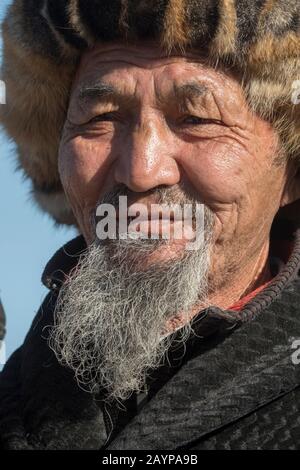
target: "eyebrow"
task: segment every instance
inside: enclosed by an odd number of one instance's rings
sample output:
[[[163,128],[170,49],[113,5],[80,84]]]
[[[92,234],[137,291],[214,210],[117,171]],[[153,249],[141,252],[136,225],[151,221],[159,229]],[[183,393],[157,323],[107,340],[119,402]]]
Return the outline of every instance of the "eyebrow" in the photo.
[[[93,83],[94,84],[83,85],[79,90],[78,96],[80,101],[104,101],[110,99],[131,102],[136,101],[136,98],[131,95],[122,93],[112,85],[103,82]],[[173,89],[166,96],[158,95],[158,101],[163,104],[167,103],[174,98],[179,105],[183,105],[187,102],[203,96],[208,92],[208,88],[202,83],[193,82],[190,82],[179,85],[173,83]]]
[[[208,88],[203,83],[191,82],[190,82],[179,85],[173,84],[173,93],[177,99],[186,99],[197,98],[203,96],[208,92]]]
[[[194,104],[193,102],[197,99],[206,95],[209,91],[208,87],[204,83],[193,81],[180,84],[173,83],[173,86],[169,92],[165,95],[159,94],[157,99],[161,106],[170,106],[170,105],[178,107],[182,111],[186,111],[188,107],[188,103]]]
[[[101,82],[102,83],[97,83],[90,85],[85,85],[80,88],[79,93],[79,99],[82,100],[98,98],[101,99],[101,98],[109,96],[115,94],[117,90],[112,86]]]

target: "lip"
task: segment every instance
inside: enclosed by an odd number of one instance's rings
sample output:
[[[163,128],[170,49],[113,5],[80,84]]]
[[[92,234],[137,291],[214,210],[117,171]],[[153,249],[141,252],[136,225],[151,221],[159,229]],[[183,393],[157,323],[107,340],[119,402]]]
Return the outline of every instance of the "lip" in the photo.
[[[127,227],[128,233],[132,233],[132,232],[144,234],[148,236],[152,236],[166,238],[177,238],[181,239],[192,238],[194,234],[193,228],[191,226],[184,224],[179,220],[177,221],[171,220],[168,218],[162,219],[152,218],[151,220],[147,219],[140,219],[134,223],[134,219]],[[176,233],[176,237],[174,236]]]
[[[122,211],[118,208],[116,208],[116,221],[119,227],[120,232],[130,234],[140,234],[148,238],[181,239],[190,240],[194,238],[195,232],[193,227],[194,223],[194,217],[190,223],[180,217],[178,219],[173,211],[166,212],[165,208],[158,205],[158,207],[148,207],[148,210],[144,212],[139,212],[139,206],[134,204],[127,207],[127,211]],[[129,215],[130,213],[134,215]]]
[[[127,222],[131,222],[137,219],[138,218],[140,222],[153,221],[164,220],[172,222],[174,222],[174,215],[172,214],[171,213],[169,217],[163,216],[161,218],[161,213],[158,212],[157,215],[152,213],[149,213],[148,218],[142,217],[138,215],[130,216],[127,211]],[[119,215],[119,211],[117,208],[116,213],[116,219],[118,223],[120,219]]]

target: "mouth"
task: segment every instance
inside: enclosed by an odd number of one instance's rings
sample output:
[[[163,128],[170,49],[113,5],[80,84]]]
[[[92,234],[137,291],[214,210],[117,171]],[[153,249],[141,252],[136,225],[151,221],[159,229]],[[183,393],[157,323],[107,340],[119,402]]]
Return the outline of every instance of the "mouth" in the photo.
[[[114,205],[112,213],[103,208],[102,214],[97,216],[96,225],[102,222],[100,231],[102,239],[111,238],[106,234],[111,233],[113,239],[126,239],[128,238],[161,240],[173,242],[175,240],[183,242],[190,241],[195,239],[198,227],[198,220],[190,203],[187,208],[178,203],[166,204],[154,200],[142,202],[131,201],[131,203],[121,200],[118,204]]]
[[[117,212],[117,225],[119,229],[119,233],[126,233],[130,236],[140,238],[149,238],[165,240],[174,240],[172,239],[183,240],[185,239],[190,240],[195,236],[194,225],[194,220],[189,223],[180,219],[176,219],[174,214],[164,217],[161,213],[153,214],[154,213],[148,214],[148,217],[137,215],[136,216],[128,215],[128,213],[124,224],[124,218],[120,218]]]

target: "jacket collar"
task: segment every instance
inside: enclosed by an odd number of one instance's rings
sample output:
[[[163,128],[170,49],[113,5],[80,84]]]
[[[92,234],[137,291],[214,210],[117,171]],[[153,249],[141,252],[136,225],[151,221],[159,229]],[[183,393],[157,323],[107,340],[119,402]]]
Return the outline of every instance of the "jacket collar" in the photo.
[[[300,299],[300,278],[288,285],[267,308],[262,308],[259,317],[243,325],[231,335],[218,335],[217,339],[203,341],[203,351],[183,365],[179,370],[144,407],[141,411],[109,445],[107,450],[128,450],[132,449],[163,450],[182,449],[191,447],[238,420],[251,414],[260,408],[297,388],[300,384],[300,367],[292,362],[292,345],[295,337],[300,337],[299,305]]]
[[[81,256],[86,251],[87,247],[84,237],[80,235],[69,242],[57,251],[49,261],[46,266],[42,275],[42,281],[45,286],[49,289],[54,291],[58,290],[64,282],[67,276],[70,272],[77,264]]]
[[[294,338],[300,336],[299,306],[300,302],[300,281],[297,275],[300,265],[300,237],[298,233],[295,240],[294,249],[286,266],[268,288],[248,304],[241,312],[223,311],[212,307],[197,315],[195,328],[214,330],[215,334],[206,340],[196,337],[199,347],[198,354],[190,358],[156,394],[142,410],[110,444],[108,449],[176,449],[183,446],[189,446],[192,441],[198,440],[250,413],[281,395],[287,393],[300,384],[300,368],[291,362],[291,345]],[[0,427],[4,429],[11,448],[15,446],[16,437],[11,442],[11,435],[18,436],[18,446],[39,448],[99,448],[105,441],[105,431],[102,412],[91,395],[80,390],[69,370],[60,366],[45,341],[47,327],[52,325],[56,295],[48,295],[29,332],[22,348],[15,353],[5,368],[0,386]],[[80,237],[64,247],[60,253],[67,257],[71,270],[85,248]],[[68,269],[62,269],[61,255],[59,265],[51,259],[43,278],[56,281],[58,285],[51,289],[55,292],[63,281]],[[241,327],[234,331],[237,324]]]
[[[280,224],[273,228],[273,233],[278,243],[282,243],[288,239],[292,247],[292,251],[281,271],[269,284],[238,311],[230,310],[224,310],[213,306],[209,309],[210,313],[200,312],[200,316],[196,317],[197,321],[201,319],[203,327],[206,322],[211,323],[211,317],[216,318],[225,318],[229,323],[230,328],[234,322],[246,322],[250,321],[258,315],[262,308],[266,308],[274,301],[284,288],[286,284],[298,278],[300,267],[300,227],[294,232],[289,226]],[[57,251],[47,264],[43,273],[42,278],[43,284],[54,292],[58,292],[68,275],[77,264],[86,251],[87,247],[84,237],[81,235],[69,242]]]
[[[300,288],[299,272],[300,266],[300,230],[295,233],[292,253],[284,267],[268,286],[238,312],[229,310],[225,311],[213,306],[201,312],[194,319],[193,326],[200,349],[199,353],[186,362],[164,385],[141,411],[109,445],[107,449],[176,449],[188,446],[195,441],[199,441],[217,430],[253,412],[258,408],[299,386],[300,382],[300,369],[291,362],[293,337],[300,337],[300,324],[297,310],[300,300],[300,296],[297,292]],[[47,265],[43,278],[53,290],[57,290],[64,280],[66,275],[77,263],[86,246],[81,236],[64,246]]]

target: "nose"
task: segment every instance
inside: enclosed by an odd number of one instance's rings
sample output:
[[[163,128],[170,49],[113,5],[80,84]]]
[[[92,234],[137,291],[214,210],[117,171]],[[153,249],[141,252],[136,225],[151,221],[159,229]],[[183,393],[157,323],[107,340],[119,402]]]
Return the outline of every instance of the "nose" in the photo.
[[[149,119],[139,125],[129,134],[120,151],[115,166],[115,179],[116,183],[123,183],[131,190],[137,192],[145,192],[161,185],[166,185],[170,186],[179,183],[180,179],[180,170],[174,156],[176,152],[176,140],[169,130],[164,128],[163,124],[159,122],[154,122]]]

